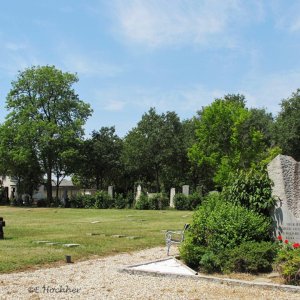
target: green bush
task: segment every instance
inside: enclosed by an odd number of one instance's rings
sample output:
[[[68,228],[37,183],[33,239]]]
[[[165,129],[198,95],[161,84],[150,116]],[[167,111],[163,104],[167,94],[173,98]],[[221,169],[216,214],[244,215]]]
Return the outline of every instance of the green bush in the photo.
[[[227,249],[224,254],[222,258],[221,258],[223,262],[222,267],[222,271],[226,273],[231,272],[247,272],[251,273],[268,272],[272,270],[272,265],[277,254],[278,250],[278,245],[273,242],[258,242],[248,241],[232,249]]]
[[[177,210],[189,210],[189,200],[187,196],[181,193],[176,193],[174,197],[174,205]]]
[[[82,204],[84,208],[94,208],[95,200],[94,195],[90,195],[86,194],[88,195],[82,195],[82,197],[80,197],[82,200],[83,201]]]
[[[104,209],[111,208],[115,205],[114,204],[112,197],[105,191],[97,191],[94,196],[93,198],[94,200],[94,208]]]
[[[201,204],[202,200],[202,195],[196,192],[188,196],[189,208],[190,210],[194,210],[195,209]]]
[[[174,196],[174,205],[177,210],[193,210],[198,207],[201,204],[202,200],[202,195],[196,192],[192,194],[187,196],[185,194],[179,193]]]
[[[84,204],[82,203],[84,203],[83,199],[84,195],[78,194],[74,195],[73,194],[69,200],[69,204],[71,208],[84,208]]]
[[[249,170],[240,170],[236,176],[232,176],[233,179],[230,184],[223,189],[223,194],[227,201],[237,204],[239,204],[249,209],[262,214],[269,216],[271,210],[275,206],[276,200],[272,195],[272,184],[265,169],[257,169],[253,168]]]
[[[149,205],[149,209],[154,210],[160,210],[165,209],[168,205],[169,207],[169,199],[164,194],[160,193],[148,198]]]
[[[218,265],[218,261],[222,261],[220,256],[225,250],[234,248],[248,241],[268,241],[270,238],[271,224],[269,219],[263,216],[248,210],[246,208],[226,202],[219,193],[208,194],[203,203],[194,214],[192,223],[190,229],[187,234],[187,238],[180,248],[181,257],[188,263],[192,261],[193,264],[197,264],[197,267],[201,266],[205,269],[219,271],[222,265]],[[199,257],[190,258],[191,249],[199,249],[198,247],[206,249],[205,253],[199,252]],[[211,259],[216,255],[220,258],[213,265]],[[191,255],[195,256],[195,252]]]
[[[142,194],[137,202],[136,201],[135,207],[136,209],[145,210],[160,210],[165,208],[169,205],[169,201],[167,197],[164,194],[160,193],[149,197],[145,194]]]
[[[113,201],[114,203],[114,207],[118,209],[122,209],[126,207],[127,205],[127,199],[124,198],[123,194],[119,194],[115,193]]]
[[[289,247],[285,247],[281,249],[280,249],[276,258],[275,263],[276,268],[284,279],[286,284],[298,285],[299,287],[300,283],[300,248],[293,249],[287,248]]]
[[[37,208],[38,207],[48,207],[49,205],[49,203],[47,199],[40,199],[36,201]]]
[[[142,194],[138,200],[137,200],[135,205],[135,209],[143,210],[147,210],[149,209],[149,205],[148,196],[144,194]]]

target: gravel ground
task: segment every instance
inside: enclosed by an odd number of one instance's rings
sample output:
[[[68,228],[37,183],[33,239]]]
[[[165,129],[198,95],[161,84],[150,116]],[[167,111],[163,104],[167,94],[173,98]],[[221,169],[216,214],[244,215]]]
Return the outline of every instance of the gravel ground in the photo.
[[[224,283],[224,284],[184,278],[156,277],[141,275],[134,275],[118,272],[118,269],[127,265],[136,264],[166,257],[166,253],[165,248],[159,247],[136,252],[120,254],[108,257],[70,264],[66,264],[59,267],[46,268],[37,270],[0,275],[0,299],[116,299],[169,299],[256,299],[287,299],[291,300],[296,299],[300,299],[300,293],[280,291],[242,286],[234,286]]]

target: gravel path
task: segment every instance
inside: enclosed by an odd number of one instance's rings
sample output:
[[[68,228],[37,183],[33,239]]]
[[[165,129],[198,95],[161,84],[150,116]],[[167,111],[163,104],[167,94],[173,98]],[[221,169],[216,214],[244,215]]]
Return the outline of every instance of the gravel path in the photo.
[[[157,277],[138,275],[132,275],[118,272],[118,269],[127,265],[136,264],[166,257],[165,248],[159,247],[136,252],[120,254],[113,256],[50,268],[33,271],[5,274],[0,275],[0,299],[85,299],[157,299],[161,300],[166,299],[249,299],[278,299],[282,300],[287,299],[291,300],[296,299],[300,299],[300,293],[279,291],[256,288],[251,288],[243,286],[233,286],[225,284],[202,281],[198,281],[186,278]]]

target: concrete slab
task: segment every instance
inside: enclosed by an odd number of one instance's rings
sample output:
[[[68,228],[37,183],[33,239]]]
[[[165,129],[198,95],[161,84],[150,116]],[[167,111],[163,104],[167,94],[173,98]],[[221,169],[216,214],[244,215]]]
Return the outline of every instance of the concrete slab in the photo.
[[[185,275],[195,275],[198,273],[184,265],[176,259],[172,257],[166,259],[155,261],[127,267],[129,269],[137,271],[141,271],[166,274]]]

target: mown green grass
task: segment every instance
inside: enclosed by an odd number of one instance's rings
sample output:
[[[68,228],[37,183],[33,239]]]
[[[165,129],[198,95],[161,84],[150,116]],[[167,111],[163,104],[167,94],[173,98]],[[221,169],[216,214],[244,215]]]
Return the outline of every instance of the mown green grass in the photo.
[[[164,229],[181,229],[184,224],[191,221],[192,212],[170,210],[160,211],[123,210],[109,209],[105,210],[95,209],[26,208],[6,207],[0,207],[0,215],[6,222],[4,229],[4,240],[0,240],[0,273],[26,269],[51,263],[65,261],[65,255],[71,255],[74,262],[96,256],[104,256],[121,252],[128,252],[160,245],[164,245]],[[48,241],[62,243],[57,245],[38,244],[37,241]],[[81,244],[77,247],[69,248],[61,246],[68,243]],[[112,237],[113,235],[125,235],[126,237]],[[132,240],[127,237],[136,237]]]

